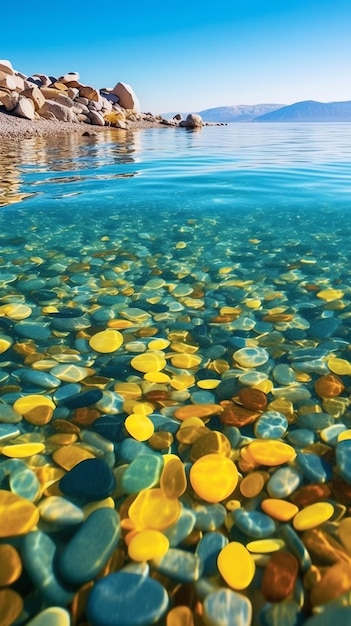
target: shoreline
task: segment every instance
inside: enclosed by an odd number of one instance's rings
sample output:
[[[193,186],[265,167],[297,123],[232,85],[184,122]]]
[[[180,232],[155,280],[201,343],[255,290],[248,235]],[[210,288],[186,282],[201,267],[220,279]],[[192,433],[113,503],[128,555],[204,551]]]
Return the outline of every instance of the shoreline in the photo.
[[[91,136],[98,133],[109,131],[121,131],[126,132],[143,129],[175,127],[156,121],[148,121],[144,120],[132,121],[128,121],[128,129],[119,129],[112,126],[100,126],[83,123],[75,123],[56,120],[50,120],[40,119],[30,120],[12,115],[0,110],[0,138],[3,140],[19,140],[37,137],[66,136],[73,133],[82,135],[86,133]]]

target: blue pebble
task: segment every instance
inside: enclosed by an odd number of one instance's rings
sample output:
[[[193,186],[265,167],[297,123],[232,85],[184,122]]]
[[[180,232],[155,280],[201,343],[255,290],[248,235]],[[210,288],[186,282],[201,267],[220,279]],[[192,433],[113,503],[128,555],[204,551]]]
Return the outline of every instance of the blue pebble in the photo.
[[[103,392],[99,389],[94,389],[82,392],[70,397],[67,397],[64,402],[65,406],[67,406],[72,409],[80,408],[90,406],[100,401],[103,396]]]
[[[316,434],[314,431],[304,428],[300,428],[302,429],[290,430],[290,428],[286,438],[289,443],[297,447],[304,447],[313,444],[316,440]]]
[[[60,490],[66,495],[73,497],[82,498],[88,501],[92,501],[104,499],[112,494],[116,486],[116,482],[113,472],[104,460],[96,458],[97,459],[85,459],[76,465],[62,477],[59,483]]]
[[[297,451],[296,462],[297,465],[301,470],[304,476],[312,483],[324,483],[332,479],[332,467],[326,460],[313,453],[305,453],[301,451]]]
[[[88,315],[83,315],[78,317],[56,317],[52,319],[51,324],[52,329],[61,332],[75,332],[86,329],[91,327],[91,321]]]
[[[328,318],[322,319],[312,324],[309,331],[309,335],[317,338],[318,339],[325,339],[333,336],[340,326],[341,324],[341,320],[335,317],[330,317]]]
[[[239,389],[239,383],[237,377],[229,377],[222,380],[220,384],[215,388],[214,393],[218,400],[226,400],[230,399],[238,393]]]
[[[288,364],[283,363],[276,365],[273,369],[272,373],[275,380],[279,385],[288,385],[294,383],[296,380],[296,375],[293,369]]]
[[[203,535],[196,548],[196,554],[200,557],[203,567],[203,572],[204,576],[213,576],[218,575],[217,558],[222,549],[227,545],[229,540],[221,533],[216,531],[212,532],[209,532]]]
[[[116,443],[121,442],[125,439],[124,416],[122,420],[120,414],[117,418],[115,415],[103,415],[102,417],[97,419],[94,423],[92,427],[95,432],[106,439],[110,441]]]
[[[284,540],[288,549],[295,555],[299,562],[303,573],[305,573],[312,565],[311,557],[310,556],[302,541],[298,535],[292,527],[288,524],[282,524],[279,529],[279,533],[280,537]]]
[[[278,439],[283,438],[288,428],[288,421],[286,417],[282,414],[276,411],[266,411],[256,420],[254,430],[256,437],[266,439]]]
[[[330,606],[326,605],[322,612],[319,613],[310,618],[305,622],[305,626],[346,626],[351,623],[351,606],[339,606],[341,607]]]
[[[323,375],[331,372],[328,367],[326,362],[322,359],[311,359],[306,361],[294,361],[293,366],[296,371],[300,371],[306,373],[315,373],[319,375]]]
[[[12,439],[20,435],[21,431],[18,427],[10,423],[0,423],[0,444],[1,446],[6,445],[7,442]]]
[[[339,441],[336,447],[336,468],[338,472],[345,482],[351,484],[351,440]]]
[[[334,424],[335,420],[333,416],[328,413],[322,412],[313,412],[311,413],[306,413],[299,415],[298,414],[297,423],[301,428],[305,428],[314,431],[319,431],[324,429]]]
[[[150,454],[150,449],[145,443],[135,440],[131,438],[127,438],[120,443],[116,446],[116,459],[118,464],[130,464],[138,456],[142,454]]]
[[[180,515],[177,521],[173,524],[167,528],[163,530],[163,534],[166,536],[169,541],[169,544],[171,548],[177,547],[183,541],[188,537],[195,527],[196,517],[192,510],[182,506]]]
[[[66,401],[80,393],[81,389],[81,385],[77,383],[69,383],[60,386],[60,388],[56,389],[53,395],[53,399],[56,404],[66,404]]]
[[[47,341],[51,336],[50,322],[46,321],[41,321],[37,320],[33,321],[22,320],[15,325],[15,331],[20,335],[28,339],[32,339],[36,341]]]
[[[93,626],[140,626],[148,626],[159,621],[166,612],[169,604],[168,595],[166,591],[158,581],[138,574],[120,571],[109,575],[97,581],[90,592],[86,609],[88,622]]]
[[[247,511],[244,509],[240,508],[232,511],[232,516],[234,523],[239,529],[241,532],[254,539],[260,539],[269,537],[276,531],[276,523],[267,515],[259,511]]]
[[[115,509],[105,507],[93,511],[85,521],[79,528],[72,538],[65,546],[58,559],[58,564],[60,572],[64,580],[73,585],[80,585],[95,578],[106,564],[108,560],[116,548],[120,537],[120,521],[119,516]]]
[[[201,391],[195,391],[195,392],[191,394],[190,399],[193,404],[212,404],[216,403],[216,398],[214,394],[209,391],[203,390],[199,390]]]
[[[217,529],[224,524],[226,518],[227,512],[224,506],[218,502],[214,504],[197,504],[193,509],[196,517],[196,521],[195,525],[198,530],[205,531],[213,531]]]
[[[323,430],[320,434],[321,438],[327,445],[336,446],[338,442],[338,438],[341,433],[346,429],[346,425],[340,422],[332,425]]]
[[[21,549],[22,560],[27,573],[36,587],[40,592],[45,601],[54,606],[66,606],[72,601],[75,591],[62,581],[57,572],[56,562],[58,551],[54,542],[50,536],[41,531],[34,531],[29,533],[24,537]]]
[[[37,477],[36,473],[24,464],[23,467],[17,469],[11,473],[9,480],[9,485],[12,492],[30,501],[35,502],[38,498],[41,492],[41,485]]]
[[[260,626],[276,626],[280,625],[289,626],[297,626],[297,624],[301,623],[301,611],[299,605],[295,602],[291,600],[284,600],[286,601],[265,605],[260,613],[259,618]]]
[[[180,583],[190,583],[199,579],[202,574],[203,566],[199,556],[195,554],[176,548],[170,548],[166,554],[162,557],[152,561],[152,565],[156,570],[158,572]]]
[[[43,371],[28,369],[23,369],[21,377],[21,381],[27,384],[36,386],[45,389],[49,389],[61,386],[61,380],[52,375],[47,372]]]
[[[231,625],[250,626],[252,618],[252,606],[250,600],[243,595],[236,592],[230,589],[220,589],[209,594],[204,600],[203,607],[205,623],[209,626],[226,626]]]
[[[150,488],[154,486],[158,483],[164,463],[161,454],[142,454],[136,457],[127,468],[123,474],[121,484],[124,493],[128,494],[139,493],[141,490]]]
[[[298,468],[287,466],[276,470],[268,481],[266,487],[270,497],[283,499],[292,494],[300,485],[302,481],[302,473]]]

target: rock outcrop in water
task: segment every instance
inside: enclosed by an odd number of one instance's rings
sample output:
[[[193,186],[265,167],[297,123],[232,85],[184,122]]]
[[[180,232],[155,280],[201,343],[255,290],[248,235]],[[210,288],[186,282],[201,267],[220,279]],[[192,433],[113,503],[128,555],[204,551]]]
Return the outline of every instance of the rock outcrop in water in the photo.
[[[11,62],[7,60],[0,60],[0,108],[11,115],[33,121],[42,119],[73,123],[81,123],[96,126],[112,126],[123,129],[128,129],[131,123],[140,121],[165,125],[192,128],[199,128],[204,125],[200,115],[191,114],[184,121],[179,114],[169,120],[151,114],[141,112],[139,100],[131,86],[125,83],[118,82],[113,89],[107,88],[100,89],[81,83],[79,72],[70,72],[58,77],[54,77],[39,73],[27,76],[13,68]]]

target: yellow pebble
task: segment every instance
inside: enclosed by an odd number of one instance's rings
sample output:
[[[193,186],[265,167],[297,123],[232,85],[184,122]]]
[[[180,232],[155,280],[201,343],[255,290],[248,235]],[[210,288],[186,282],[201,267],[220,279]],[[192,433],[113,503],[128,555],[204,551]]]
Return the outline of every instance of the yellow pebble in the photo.
[[[20,576],[22,572],[22,563],[21,558],[16,548],[9,544],[3,543],[5,544],[0,544],[0,561],[1,565],[0,570],[0,587],[10,585],[17,580]]]
[[[348,361],[344,359],[333,357],[332,356],[327,362],[328,367],[332,373],[334,373],[338,375],[350,375],[351,373],[351,363]]]
[[[22,612],[24,604],[21,596],[15,591],[9,588],[5,588],[0,590],[0,626],[11,626],[15,622]]]
[[[31,502],[11,492],[4,490],[0,490],[0,538],[16,536],[26,534],[35,527],[39,520],[40,515],[36,506]]]
[[[182,353],[184,354],[177,354],[171,358],[172,366],[177,368],[184,369],[190,369],[198,367],[202,361],[202,357],[195,354]]]
[[[3,336],[1,337],[0,338],[0,354],[4,353],[6,351],[10,348],[12,344],[12,340],[9,340],[11,339],[4,336]]]
[[[285,546],[285,542],[283,540],[276,538],[271,538],[267,539],[264,539],[252,541],[245,545],[248,551],[252,553],[265,554],[274,552],[280,550]]]
[[[270,393],[272,391],[273,387],[273,383],[271,380],[268,379],[262,380],[261,381],[251,386],[254,388],[260,390],[266,394]]]
[[[56,406],[55,403],[48,397],[43,395],[35,394],[31,394],[26,396],[21,397],[14,402],[13,407],[14,411],[22,415],[24,415],[31,410],[40,406],[48,406],[55,410]]]
[[[154,433],[154,424],[145,414],[141,413],[136,413],[128,416],[125,421],[124,424],[127,431],[131,436],[138,441],[147,441]]]
[[[347,429],[343,431],[338,435],[337,442],[338,440],[338,442],[351,439],[351,429]]]
[[[193,375],[189,374],[180,374],[173,377],[170,382],[172,388],[177,390],[178,391],[184,390],[187,389],[195,384],[195,378]]]
[[[215,453],[205,455],[195,461],[190,470],[190,481],[193,489],[198,496],[207,502],[214,503],[220,502],[230,496],[236,487],[238,482],[238,471],[233,461],[227,457]]]
[[[136,529],[143,529],[164,530],[176,522],[180,516],[181,506],[178,499],[169,499],[160,488],[141,490],[129,508],[128,514]]]
[[[114,390],[122,396],[126,400],[134,399],[135,400],[141,397],[142,393],[140,386],[136,383],[128,382],[119,382],[114,385]]]
[[[202,389],[209,390],[214,389],[219,385],[221,381],[217,379],[202,379],[204,380],[200,380],[197,382],[197,386]]]
[[[295,530],[302,531],[314,528],[318,526],[331,518],[334,512],[334,508],[332,504],[328,502],[319,502],[307,506],[303,509],[297,513],[293,520],[293,525]]]
[[[283,442],[276,440],[270,440],[256,440],[250,443],[247,447],[247,453],[256,464],[268,466],[278,466],[293,460],[296,456],[296,452],[293,447]]]
[[[222,549],[218,556],[217,563],[220,574],[228,586],[235,590],[241,590],[245,589],[250,585],[255,573],[255,564],[250,552],[246,549],[244,545],[238,542],[230,542]]]
[[[1,450],[1,454],[8,457],[13,458],[24,458],[29,457],[36,454],[39,454],[45,450],[45,445],[42,443],[19,443],[21,444],[16,444],[4,446]]]
[[[95,334],[90,338],[89,343],[90,347],[97,352],[102,353],[111,353],[119,349],[123,343],[123,335],[119,331],[114,329],[109,328],[105,330]]]
[[[30,306],[19,303],[14,304],[8,304],[1,307],[0,314],[2,313],[11,319],[17,321],[22,320],[28,318],[32,314],[32,310]]]
[[[240,491],[244,497],[249,498],[255,497],[260,494],[263,489],[265,482],[264,473],[256,471],[251,473],[244,477],[240,484]]]
[[[344,292],[342,290],[329,288],[329,289],[322,290],[316,294],[318,298],[322,299],[328,302],[335,300],[340,299],[344,296]]]
[[[163,350],[170,346],[170,342],[168,339],[158,338],[160,339],[154,338],[156,339],[151,340],[148,345],[148,349],[153,351],[156,350]]]
[[[152,351],[146,351],[146,352],[136,356],[131,360],[131,366],[138,371],[143,373],[152,372],[156,372],[160,371],[165,367],[167,363],[162,352]]]
[[[187,479],[183,463],[178,457],[169,460],[165,465],[162,471],[160,479],[160,487],[168,498],[180,498],[186,490],[187,486]]]
[[[148,382],[164,384],[162,383],[168,383],[172,382],[170,376],[162,372],[146,372],[144,375],[144,380],[148,381]]]
[[[222,406],[215,404],[191,404],[187,405],[184,405],[176,409],[174,413],[174,417],[179,420],[183,421],[191,417],[196,417],[204,419],[209,418],[213,415],[220,414],[223,410]]]
[[[267,498],[261,502],[261,507],[264,512],[271,517],[277,520],[282,522],[286,522],[292,519],[299,511],[298,507],[294,504],[288,501],[275,498]]]
[[[60,448],[53,453],[52,458],[58,465],[67,471],[71,470],[73,467],[82,461],[88,459],[95,458],[94,455],[84,448],[78,445],[73,444],[68,446]]]
[[[134,534],[128,546],[128,555],[133,561],[140,562],[147,561],[154,559],[160,558],[165,555],[169,547],[169,542],[166,536],[161,532],[157,530],[143,530]]]
[[[150,403],[146,402],[139,402],[136,400],[128,400],[123,403],[123,409],[126,413],[130,414],[135,413],[146,415],[153,413],[154,409],[154,405]]]

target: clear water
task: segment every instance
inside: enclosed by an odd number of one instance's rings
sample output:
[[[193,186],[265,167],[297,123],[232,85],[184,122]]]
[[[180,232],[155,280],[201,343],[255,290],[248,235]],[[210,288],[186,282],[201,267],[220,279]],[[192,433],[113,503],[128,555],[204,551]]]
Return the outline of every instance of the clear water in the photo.
[[[108,375],[110,355],[94,355],[75,331],[61,332],[56,328],[50,338],[40,334],[54,310],[45,310],[45,301],[55,308],[76,307],[89,319],[94,331],[104,329],[109,319],[123,316],[126,309],[141,309],[149,313],[146,324],[154,328],[157,337],[167,337],[172,330],[188,332],[188,342],[198,344],[205,363],[218,359],[225,360],[236,376],[233,352],[250,341],[268,349],[270,356],[269,364],[256,368],[269,377],[276,363],[289,364],[296,350],[321,348],[314,364],[302,362],[297,377],[297,394],[292,396],[296,411],[310,398],[314,404],[314,381],[326,370],[325,361],[332,355],[349,361],[351,307],[351,124],[247,124],[207,127],[199,131],[165,128],[124,133],[118,131],[85,138],[78,136],[5,142],[0,146],[0,304],[21,302],[31,307],[36,339],[17,334],[18,321],[5,318],[7,309],[1,309],[1,332],[15,342],[31,344],[39,354],[53,354],[52,345],[81,352],[81,363],[94,367],[97,375]],[[31,366],[23,351],[8,350],[1,366],[2,400],[11,404],[22,393],[55,393],[52,389],[35,388],[32,378],[21,375],[20,370]],[[185,402],[218,402],[214,392],[191,389],[191,400],[184,393]],[[149,336],[138,323],[126,333],[129,343]],[[111,363],[120,373],[134,353],[132,344],[122,355],[123,367],[113,355]],[[222,311],[229,308],[239,310],[239,318],[226,319]],[[263,319],[272,313],[288,316],[274,323]],[[351,417],[348,410],[343,417],[345,428],[351,428]],[[163,279],[157,287],[147,282],[157,277]],[[317,293],[332,290],[324,299]],[[127,376],[140,375],[127,368]],[[42,290],[52,291],[49,299]]]

